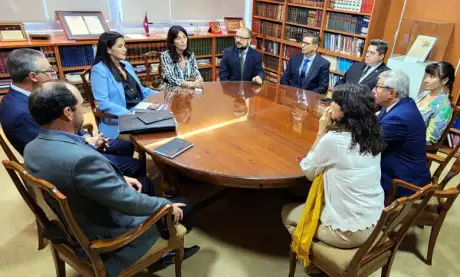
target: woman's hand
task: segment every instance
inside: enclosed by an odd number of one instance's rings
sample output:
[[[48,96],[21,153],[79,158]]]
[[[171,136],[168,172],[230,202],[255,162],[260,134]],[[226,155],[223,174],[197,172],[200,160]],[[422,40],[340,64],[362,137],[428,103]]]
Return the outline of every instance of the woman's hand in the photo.
[[[318,135],[324,135],[332,124],[331,111],[331,107],[328,107],[324,109],[323,114],[319,121],[319,126]]]

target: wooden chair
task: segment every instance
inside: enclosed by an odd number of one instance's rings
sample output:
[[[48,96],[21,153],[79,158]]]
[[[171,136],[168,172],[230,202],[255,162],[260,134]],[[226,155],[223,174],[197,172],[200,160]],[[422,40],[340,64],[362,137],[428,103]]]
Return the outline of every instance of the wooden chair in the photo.
[[[87,76],[89,75],[91,68],[89,68],[80,73],[80,74],[83,84],[83,88],[87,96],[90,103],[91,109],[95,117],[96,122],[98,127],[102,119],[116,119],[119,117],[118,116],[106,113],[103,112],[98,109],[91,87],[88,81]]]
[[[433,174],[432,179],[434,183],[438,183],[440,181],[440,177],[443,171],[451,161],[456,155],[456,153],[458,153],[460,147],[460,143],[457,143],[452,150],[448,153],[446,157],[441,156],[436,153],[431,153],[427,152],[427,158],[431,166],[432,162],[436,162],[439,163],[439,166]],[[447,134],[451,132],[457,135],[460,135],[460,131],[456,129],[452,128],[449,128],[445,133]]]
[[[7,139],[5,138],[3,134],[0,134],[0,144],[5,153],[10,161],[20,164],[16,156],[10,148],[7,143]],[[47,244],[47,241],[46,241],[41,234],[42,230],[42,226],[38,220],[36,219],[37,230],[38,244],[38,250],[41,250],[45,248]],[[16,178],[16,179],[12,178],[12,180],[16,187],[23,184],[20,180]],[[31,189],[27,190],[34,199],[36,199],[36,195]]]
[[[382,272],[381,276],[390,276],[391,267],[397,251],[407,231],[414,222],[433,194],[434,186],[430,184],[418,190],[414,195],[397,199],[383,210],[380,218],[373,232],[364,244],[360,248],[346,249],[339,249],[320,241],[313,241],[310,253],[311,259],[311,263],[317,266],[329,276],[367,276],[381,268]],[[297,259],[296,255],[291,249],[289,277],[294,276]],[[416,213],[409,213],[413,204],[423,197],[423,200]],[[406,187],[406,183],[395,180],[393,184]]]
[[[428,145],[426,146],[426,150],[429,154],[430,153],[436,154],[441,147],[443,146],[447,137],[447,136],[456,120],[458,112],[455,105],[452,105],[452,117],[449,123],[438,142],[432,145]]]
[[[162,52],[156,51],[150,51],[142,55],[143,56],[145,61],[146,73],[146,85],[150,87],[156,87],[152,84],[154,84],[154,76],[151,69],[151,65],[154,63],[159,62],[158,73],[161,80],[162,70],[162,62],[160,57]]]
[[[107,273],[100,254],[107,253],[122,248],[140,236],[165,215],[170,239],[166,240],[161,238],[154,245],[140,260],[120,273],[118,277],[133,276],[161,258],[165,254],[174,249],[176,253],[175,266],[176,277],[181,277],[181,265],[183,257],[185,228],[181,225],[173,225],[172,214],[172,205],[165,206],[139,226],[115,238],[91,241],[85,236],[75,220],[67,199],[55,186],[43,180],[35,178],[26,172],[22,166],[15,162],[3,161],[4,166],[17,185],[19,192],[29,207],[44,227],[44,235],[51,241],[51,249],[58,277],[65,277],[65,262],[71,266],[83,276],[106,277]],[[55,212],[58,219],[50,220],[38,203],[30,195],[20,180],[18,174],[29,185],[41,193],[51,202],[56,205],[47,205]],[[76,248],[83,249],[88,259],[83,259],[76,255]]]

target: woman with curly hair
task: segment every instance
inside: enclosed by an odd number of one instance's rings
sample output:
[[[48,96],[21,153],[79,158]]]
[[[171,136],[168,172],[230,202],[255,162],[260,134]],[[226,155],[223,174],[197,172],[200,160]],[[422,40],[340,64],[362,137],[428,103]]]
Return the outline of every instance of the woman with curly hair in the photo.
[[[353,248],[358,247],[364,243],[372,232],[384,206],[384,192],[380,184],[381,172],[380,166],[381,154],[385,147],[385,143],[374,110],[374,98],[369,88],[363,85],[346,84],[335,87],[333,93],[331,106],[326,109],[320,121],[319,131],[315,142],[308,154],[301,162],[300,166],[309,180],[312,180],[323,172],[324,196],[324,203],[315,237],[326,243],[339,248]],[[292,203],[283,207],[282,215],[284,223],[291,233],[295,230],[305,204]]]

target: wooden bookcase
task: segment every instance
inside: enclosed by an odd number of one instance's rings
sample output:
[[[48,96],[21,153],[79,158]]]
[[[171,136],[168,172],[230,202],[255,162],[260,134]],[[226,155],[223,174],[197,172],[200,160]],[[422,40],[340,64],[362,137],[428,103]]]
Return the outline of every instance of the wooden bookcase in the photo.
[[[3,60],[7,53],[18,48],[32,48],[44,51],[53,66],[54,64],[60,79],[65,79],[65,74],[71,72],[80,72],[90,67],[90,64],[76,66],[64,67],[62,61],[61,52],[62,48],[74,46],[93,45],[97,45],[97,41],[69,41],[63,36],[52,37],[51,41],[45,41],[5,42],[0,42],[0,54],[4,52]],[[218,69],[217,58],[221,58],[223,54],[223,49],[234,46],[233,35],[229,34],[218,35],[208,34],[209,35],[190,36],[192,49],[201,54],[196,56],[197,59],[209,59],[210,64],[205,64],[198,66],[203,75],[204,70],[209,77],[207,81],[218,79]],[[165,49],[166,41],[166,37],[147,37],[144,39],[130,39],[127,37],[125,38],[128,50],[128,56],[130,46],[143,44],[158,45],[163,44]],[[148,48],[136,51],[137,59],[128,61],[134,66],[145,64],[140,57]],[[9,79],[9,74],[0,72],[0,82]],[[144,72],[136,73],[142,79],[146,75]],[[0,89],[0,94],[5,94],[9,89]],[[81,81],[77,82],[72,82],[77,86],[81,85]],[[204,49],[200,48],[205,45]]]
[[[382,39],[389,5],[389,0],[375,0],[369,13],[333,9],[331,4],[334,0],[324,0],[322,7],[305,4],[297,4],[292,2],[300,2],[302,1],[285,0],[253,0],[253,26],[252,25],[253,37],[257,43],[258,49],[263,55],[264,62],[267,56],[278,58],[278,66],[275,70],[265,64],[265,69],[268,74],[273,73],[277,74],[276,82],[279,82],[284,70],[283,61],[289,61],[290,55],[284,55],[286,47],[292,47],[300,49],[300,41],[294,41],[286,39],[286,26],[302,27],[314,32],[318,32],[321,39],[321,44],[318,50],[319,54],[332,57],[345,59],[353,62],[362,61],[369,42],[373,39]],[[353,16],[369,16],[369,22],[367,34],[359,34],[348,32],[333,30],[327,28],[328,15],[332,13],[336,13]],[[337,52],[325,49],[325,33],[343,35],[364,40],[364,44],[362,50],[363,54],[356,56],[341,52]],[[293,8],[299,8],[312,10],[323,14],[316,19],[318,19],[317,26],[288,22],[288,11]],[[261,32],[257,32],[258,26],[264,22],[268,22],[281,24],[281,37],[276,37],[270,36]],[[272,6],[271,18],[266,16],[261,16],[257,14],[257,7],[259,4]],[[279,44],[279,50],[277,54],[266,50],[265,45],[266,41],[271,42],[275,42]],[[343,76],[344,72],[331,68],[330,73],[339,76]],[[305,3],[321,2],[320,1],[309,1],[303,1]],[[281,16],[277,15],[280,9],[282,10]],[[363,3],[367,0],[362,0]],[[254,22],[257,22],[255,26]]]

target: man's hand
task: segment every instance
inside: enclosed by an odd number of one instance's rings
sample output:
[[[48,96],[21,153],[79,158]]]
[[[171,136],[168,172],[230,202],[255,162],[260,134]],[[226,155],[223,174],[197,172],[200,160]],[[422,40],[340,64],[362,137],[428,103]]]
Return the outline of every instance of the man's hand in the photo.
[[[124,178],[128,185],[132,187],[132,188],[138,192],[141,192],[142,188],[142,185],[137,179],[125,176],[124,177]]]
[[[86,143],[93,145],[97,150],[101,149],[105,151],[106,150],[107,150],[109,146],[108,141],[110,139],[103,137],[103,133],[101,133],[94,137],[89,136],[85,138]]]
[[[174,223],[175,224],[176,224],[181,220],[183,219],[183,212],[181,208],[186,206],[186,204],[182,203],[176,203],[172,204],[173,209],[173,213],[174,219],[173,217]]]
[[[252,83],[253,82],[260,85],[261,83],[262,85],[262,78],[260,76],[256,76],[252,79]]]
[[[331,111],[331,107],[328,107],[324,109],[323,114],[319,121],[319,128],[318,135],[324,135],[327,131],[328,127],[332,125]]]

